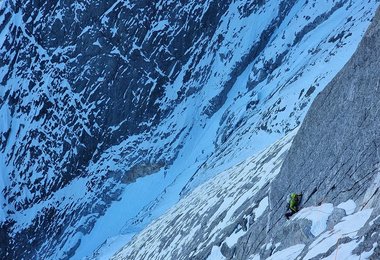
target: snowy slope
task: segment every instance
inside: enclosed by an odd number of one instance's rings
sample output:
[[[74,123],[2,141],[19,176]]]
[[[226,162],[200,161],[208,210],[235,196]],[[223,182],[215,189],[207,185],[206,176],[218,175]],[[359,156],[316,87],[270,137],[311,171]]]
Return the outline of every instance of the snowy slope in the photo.
[[[168,211],[149,225],[114,255],[112,259],[206,259],[210,260],[241,259],[257,260],[262,259],[280,260],[285,259],[380,259],[380,202],[380,147],[379,132],[380,112],[377,108],[380,104],[379,72],[380,58],[380,8],[355,53],[344,67],[315,99],[300,128],[288,134],[282,139],[253,157],[221,173],[193,190]],[[292,192],[303,192],[301,210],[287,220],[284,215],[287,210],[287,196]]]
[[[303,119],[310,103],[350,58],[374,14],[378,1],[261,1],[257,3],[246,1],[209,1],[179,3],[175,1],[85,1],[70,3],[55,1],[37,4],[32,1],[3,1],[0,10],[0,85],[0,154],[1,222],[0,231],[6,242],[1,248],[1,256],[51,259],[80,258],[91,255],[104,241],[115,241],[114,250],[123,243],[112,237],[121,236],[124,243],[195,188],[217,174],[253,156],[297,127]]]
[[[214,178],[194,189],[192,193],[188,195],[161,217],[156,220],[134,238],[111,259],[201,259],[214,260],[237,259],[310,259],[322,254],[326,255],[325,259],[368,259],[378,245],[375,241],[372,246],[359,254],[353,253],[363,241],[363,233],[375,228],[374,223],[379,219],[373,212],[373,208],[368,208],[359,210],[355,202],[351,200],[336,205],[325,203],[319,206],[305,207],[286,223],[281,223],[282,232],[290,234],[295,245],[289,246],[289,241],[278,240],[279,235],[268,233],[268,237],[260,243],[260,248],[251,248],[251,244],[245,244],[250,237],[252,232],[257,233],[268,232],[271,206],[268,198],[271,192],[271,182],[279,173],[283,161],[296,131],[292,131],[284,138],[260,153],[255,158],[250,158],[220,174]],[[245,257],[236,254],[238,248],[243,248],[245,252]],[[96,259],[106,259],[100,251]],[[333,249],[337,243],[338,247]]]
[[[206,259],[208,252],[212,250],[215,255],[224,240],[228,246],[234,246],[240,237],[244,235],[248,227],[258,219],[262,217],[264,212],[268,212],[268,202],[269,184],[278,173],[285,155],[291,144],[295,130],[280,141],[261,152],[255,157],[249,158],[237,165],[219,174],[214,178],[194,189],[194,191],[183,199],[161,217],[157,219],[128,244],[122,251],[115,256],[116,259]],[[210,257],[209,259],[218,259]]]
[[[185,194],[194,187],[218,173],[240,162],[261,149],[283,135],[287,128],[286,124],[302,119],[308,103],[317,92],[308,94],[305,85],[310,86],[314,83],[320,84],[321,89],[334,75],[333,70],[341,68],[345,61],[344,56],[348,54],[344,48],[340,49],[335,44],[331,43],[325,37],[328,33],[323,26],[321,32],[323,36],[317,34],[303,45],[290,49],[294,54],[288,59],[299,60],[299,55],[306,52],[303,48],[310,48],[310,42],[315,46],[330,48],[339,51],[339,54],[333,55],[331,61],[341,65],[326,66],[324,59],[312,52],[308,52],[308,56],[300,64],[288,63],[293,65],[294,74],[285,74],[286,68],[279,66],[285,71],[279,71],[279,78],[267,82],[263,81],[254,91],[242,94],[247,90],[240,88],[250,81],[250,71],[258,65],[252,64],[240,75],[231,89],[222,109],[223,113],[219,112],[209,121],[217,123],[222,122],[220,126],[213,126],[212,129],[218,129],[216,140],[218,146],[205,163],[201,164],[195,160],[196,165],[200,165],[181,194]],[[129,229],[134,230],[141,227],[151,219],[153,219],[169,206],[168,201],[175,202],[182,187],[183,179],[188,178],[189,171],[182,172],[179,178],[156,199],[149,205],[136,217],[127,223]],[[206,129],[201,140],[192,140],[190,145],[195,143],[198,147],[184,148],[185,151],[196,149],[198,155],[210,148],[209,142],[214,139],[206,125]],[[258,103],[256,108],[250,108],[249,103],[256,100],[257,95],[264,101],[262,104]],[[272,98],[271,88],[280,88],[284,86],[288,87],[283,89],[280,94],[274,94]],[[274,118],[273,124],[269,127],[270,131],[263,130],[262,124],[266,124]],[[336,24],[326,22],[326,26],[332,30],[336,30]],[[277,42],[282,40],[280,32],[272,46],[278,46]],[[185,163],[180,161],[182,165],[192,161],[190,156],[186,154]],[[348,25],[339,13],[343,28]],[[321,55],[331,56],[328,51],[320,51]],[[306,97],[298,99],[302,91]],[[315,70],[310,64],[319,64]],[[287,113],[294,112],[290,118]],[[301,23],[296,18],[294,23]],[[192,164],[189,169],[194,172]],[[324,46],[320,41],[325,39]],[[294,127],[300,122],[294,122]],[[287,27],[282,29],[287,32]],[[129,232],[127,228],[123,232]],[[300,12],[306,11],[301,8]],[[203,143],[205,146],[199,147]],[[153,207],[158,209],[153,211]],[[179,169],[175,166],[174,170]],[[307,66],[311,67],[305,70]]]
[[[285,153],[289,149],[294,132],[265,150],[259,153],[256,157],[250,158],[231,168],[219,174],[214,178],[194,189],[194,191],[183,199],[167,212],[142,231],[128,246],[114,257],[118,259],[206,259],[208,251],[212,250],[214,255],[220,248],[221,244],[224,240],[228,246],[232,246],[236,244],[239,237],[244,235],[247,227],[261,217],[268,207],[268,188],[271,181],[279,172]]]

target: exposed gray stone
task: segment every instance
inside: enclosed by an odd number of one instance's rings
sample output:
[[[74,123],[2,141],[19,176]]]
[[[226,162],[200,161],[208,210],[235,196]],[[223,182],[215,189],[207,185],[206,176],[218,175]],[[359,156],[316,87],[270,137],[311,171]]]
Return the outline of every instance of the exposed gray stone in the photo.
[[[281,234],[286,226],[283,216],[283,209],[286,203],[285,196],[294,191],[304,193],[303,203],[304,207],[326,203],[338,204],[351,199],[355,201],[361,209],[366,205],[365,194],[370,192],[371,183],[375,180],[379,171],[378,165],[380,160],[379,156],[380,144],[379,134],[380,124],[380,95],[379,82],[380,50],[380,9],[374,19],[357,50],[351,59],[340,72],[317,97],[311,107],[299,131],[285,160],[280,173],[271,186],[272,190],[270,200],[273,208],[269,224],[270,234]],[[364,241],[361,246],[362,251],[373,247],[373,239],[368,239],[372,235],[377,236],[376,226],[362,234]],[[279,236],[278,241],[292,241],[293,245],[297,243],[298,231],[288,235]],[[335,211],[328,221],[329,228],[338,222],[344,213]],[[379,199],[379,194],[373,189],[373,196]],[[374,204],[377,209],[373,212],[378,212],[378,205]],[[372,218],[376,217],[378,213],[372,214]]]

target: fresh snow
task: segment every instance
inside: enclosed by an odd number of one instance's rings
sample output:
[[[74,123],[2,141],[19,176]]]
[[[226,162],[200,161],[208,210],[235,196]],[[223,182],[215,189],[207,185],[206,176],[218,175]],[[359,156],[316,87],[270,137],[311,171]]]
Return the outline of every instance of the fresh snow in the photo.
[[[261,260],[261,259],[259,254],[254,254],[256,255],[252,255],[246,260]]]
[[[338,244],[337,249],[334,250],[330,255],[326,257],[321,259],[322,260],[334,260],[341,259],[358,260],[362,260],[369,259],[369,257],[373,254],[375,247],[376,249],[377,244],[375,243],[373,248],[369,251],[368,252],[366,251],[359,255],[354,254],[353,251],[362,240],[358,241],[357,240],[353,240],[353,241],[343,244]]]
[[[333,204],[329,203],[326,203],[319,206],[310,207],[304,208],[298,212],[292,220],[295,221],[299,219],[307,219],[311,221],[312,225],[310,230],[313,235],[316,236],[320,235],[326,229],[327,225],[327,221],[329,217],[332,213],[334,209]]]
[[[264,212],[268,206],[269,205],[269,201],[268,197],[264,197],[266,198],[263,198],[260,202],[258,206],[254,211],[255,215],[255,220],[254,218],[255,222]]]
[[[240,229],[239,231],[233,233],[228,237],[225,239],[225,243],[230,247],[232,247],[237,243],[239,238],[243,236],[246,232],[244,230]]]
[[[137,227],[136,229],[131,229],[126,225],[125,221],[132,218],[141,210],[143,209],[141,204],[134,204],[133,201],[140,200],[145,197],[145,203],[148,203],[152,197],[158,197],[165,184],[163,173],[158,173],[141,178],[127,186],[120,201],[113,203],[104,216],[99,217],[91,233],[82,237],[82,242],[76,252],[76,258],[81,259],[89,255],[97,249],[99,245],[98,244],[99,239],[104,241],[108,238],[115,237],[119,234],[123,234],[120,236],[125,244],[128,240],[132,238],[134,234],[141,230]],[[101,247],[99,251],[105,251],[107,250]],[[108,247],[108,244],[102,245]]]
[[[222,254],[220,250],[220,247],[214,246],[213,246],[210,254],[206,260],[224,260],[226,259]]]
[[[340,203],[337,207],[338,208],[345,210],[346,214],[349,215],[353,214],[355,210],[356,206],[356,203],[352,200],[348,200],[348,201]]]
[[[269,260],[295,260],[300,253],[301,253],[305,246],[304,244],[298,244],[293,246],[292,246],[282,250],[274,253],[273,255],[266,259]]]
[[[323,233],[309,246],[309,250],[304,259],[306,260],[315,257],[320,254],[327,252],[330,248],[337,244],[339,239],[346,237],[353,239],[355,239],[357,233],[366,223],[370,217],[373,209],[366,209],[345,217],[340,222],[334,226],[333,230],[330,230]],[[357,245],[360,242],[356,242]]]

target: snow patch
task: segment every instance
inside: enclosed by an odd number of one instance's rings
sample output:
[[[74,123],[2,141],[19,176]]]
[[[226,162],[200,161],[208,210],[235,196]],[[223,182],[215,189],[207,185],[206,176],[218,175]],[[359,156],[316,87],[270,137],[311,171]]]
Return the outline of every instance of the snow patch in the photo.
[[[284,259],[289,260],[293,260],[297,258],[300,253],[301,253],[305,246],[304,244],[299,244],[292,246],[282,250],[275,253],[266,260],[280,260]]]
[[[260,260],[260,255],[258,254],[254,254],[256,255],[252,255],[246,260]]]
[[[311,232],[314,236],[318,236],[319,235],[326,229],[327,225],[327,221],[329,217],[332,213],[334,209],[333,204],[329,203],[325,203],[320,206],[317,206],[305,208],[298,212],[297,215],[291,220],[302,219],[307,219],[311,221],[312,221]]]
[[[269,203],[268,197],[264,197],[266,198],[263,198],[260,202],[258,206],[254,211],[255,216],[254,221],[255,221],[263,214],[267,207],[268,207]]]
[[[304,259],[310,259],[320,254],[326,253],[329,249],[337,244],[339,239],[346,237],[353,239],[355,238],[357,233],[366,223],[370,217],[373,209],[365,209],[367,210],[360,211],[352,215],[347,216],[343,218],[341,222],[340,222],[334,226],[333,230],[325,232],[316,239],[309,247],[309,251]]]
[[[216,246],[214,246],[213,245],[212,250],[210,254],[206,260],[224,260],[226,259],[222,254],[220,250],[220,247]]]
[[[320,260],[328,260],[345,259],[356,260],[369,259],[369,257],[373,254],[374,250],[377,246],[377,243],[374,243],[374,246],[370,251],[361,253],[360,255],[353,254],[354,249],[364,240],[362,238],[360,241],[354,240],[348,243],[342,244],[343,245],[338,245],[336,250],[335,250],[328,256]]]
[[[237,232],[232,233],[230,236],[225,239],[225,243],[231,248],[232,247],[237,243],[238,239],[246,233],[245,231],[241,229]]]
[[[336,207],[344,210],[345,210],[346,214],[349,215],[353,214],[355,210],[356,206],[356,203],[352,200],[348,200],[348,201],[341,203]]]

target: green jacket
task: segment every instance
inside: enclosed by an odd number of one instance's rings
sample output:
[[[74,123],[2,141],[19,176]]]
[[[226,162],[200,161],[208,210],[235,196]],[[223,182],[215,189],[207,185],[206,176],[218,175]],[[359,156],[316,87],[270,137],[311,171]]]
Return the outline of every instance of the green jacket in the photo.
[[[290,196],[289,207],[293,212],[297,212],[298,211],[298,207],[302,196],[302,194],[291,193]]]

